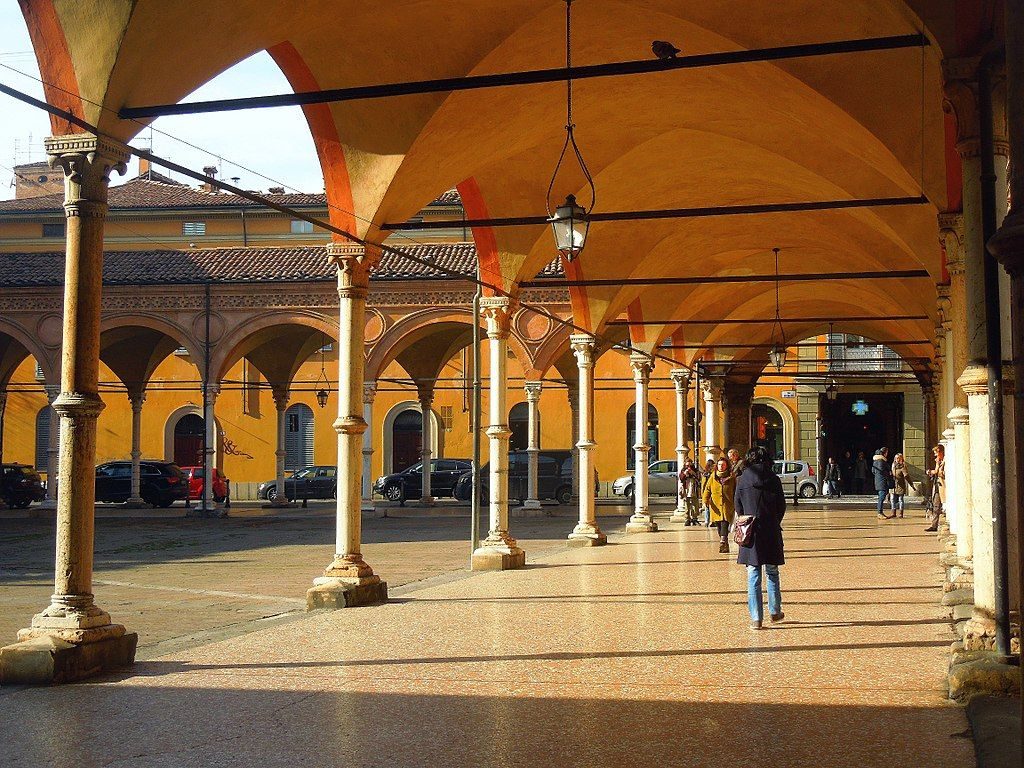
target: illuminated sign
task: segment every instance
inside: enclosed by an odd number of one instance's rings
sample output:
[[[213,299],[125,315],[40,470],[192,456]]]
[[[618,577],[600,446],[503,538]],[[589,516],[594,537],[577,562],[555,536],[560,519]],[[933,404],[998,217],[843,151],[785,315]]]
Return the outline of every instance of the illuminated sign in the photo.
[[[851,406],[852,413],[856,416],[865,416],[869,410],[869,405],[863,400],[856,400]]]

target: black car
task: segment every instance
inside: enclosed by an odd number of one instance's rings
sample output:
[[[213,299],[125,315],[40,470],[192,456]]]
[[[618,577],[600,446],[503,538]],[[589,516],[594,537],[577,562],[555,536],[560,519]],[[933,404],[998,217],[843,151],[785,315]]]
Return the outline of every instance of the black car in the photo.
[[[175,501],[188,499],[189,485],[186,475],[175,463],[152,460],[143,460],[140,464],[140,495],[146,503],[160,507],[170,507]],[[114,461],[97,466],[95,479],[96,500],[101,502],[116,503],[126,502],[131,497],[131,487],[132,465],[130,461]]]
[[[373,484],[373,492],[380,494],[387,500],[403,502],[408,499],[419,498],[422,494],[422,461],[400,472],[382,476]],[[431,495],[437,497],[453,495],[455,485],[461,476],[472,469],[472,462],[468,459],[456,459],[443,458],[431,460]]]
[[[538,499],[554,499],[560,504],[569,504],[573,490],[573,459],[571,451],[566,449],[560,450],[539,450],[538,455]],[[529,452],[525,450],[509,452],[509,483],[508,498],[524,501],[528,496],[528,484]],[[472,472],[466,472],[458,481],[454,490],[455,499],[465,501],[472,497]],[[489,499],[489,463],[481,467],[481,494],[483,502]]]
[[[0,466],[0,498],[8,507],[28,508],[33,501],[40,501],[45,497],[45,493],[40,476],[32,466],[5,463]]]
[[[331,499],[336,497],[337,481],[337,466],[309,466],[296,471],[289,477],[285,478],[285,498],[289,500],[314,499]],[[279,492],[276,479],[259,484],[257,491],[258,498],[268,500],[272,502],[278,498]]]

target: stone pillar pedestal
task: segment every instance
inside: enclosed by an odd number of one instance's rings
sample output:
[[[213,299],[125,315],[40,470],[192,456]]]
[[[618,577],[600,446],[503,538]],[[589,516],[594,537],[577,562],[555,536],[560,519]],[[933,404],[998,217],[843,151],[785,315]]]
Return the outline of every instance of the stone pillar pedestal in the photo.
[[[676,447],[677,478],[679,473],[684,467],[689,456],[689,449],[686,438],[687,402],[690,372],[686,369],[672,369],[670,375],[674,385],[675,393]],[[676,506],[669,521],[686,523],[688,519],[686,507],[682,497],[683,487],[682,482],[677,480]]]
[[[527,495],[522,508],[536,510],[542,508],[538,496],[540,436],[539,429],[539,401],[542,389],[542,381],[527,381],[524,386],[528,408],[528,474]]]
[[[141,422],[143,406],[146,397],[144,389],[133,387],[127,391],[132,413],[132,447],[131,451],[132,469],[130,496],[124,506],[131,508],[141,508],[149,506],[140,495],[141,486]]]
[[[509,533],[509,490],[508,483],[510,430],[507,423],[507,341],[510,333],[511,301],[508,297],[486,297],[481,300],[481,311],[486,321],[489,344],[489,425],[486,430],[489,441],[489,503],[490,523],[488,535],[472,555],[471,566],[473,570],[504,570],[520,568],[525,565],[525,553]]]
[[[361,553],[361,502],[362,440],[367,426],[362,414],[364,358],[365,307],[370,268],[381,255],[357,245],[333,243],[328,246],[328,256],[338,269],[339,314],[338,361],[338,417],[334,424],[338,437],[338,463],[336,505],[336,553],[334,559],[307,594],[307,609],[327,608],[334,609],[378,603],[387,600],[387,586],[364,560]]]
[[[61,392],[52,406],[60,418],[60,462],[64,483],[57,500],[55,583],[50,605],[32,619],[31,626],[18,632],[18,643],[0,649],[0,684],[50,683],[74,680],[132,664],[137,640],[95,603],[92,591],[94,540],[95,480],[97,419],[104,406],[98,391],[104,221],[110,172],[115,169],[123,173],[128,155],[122,146],[85,133],[46,139],[51,165],[62,167],[65,176],[66,252]]]
[[[579,519],[577,524],[568,537],[569,546],[580,547],[605,545],[608,539],[598,526],[596,518],[593,458],[592,453],[596,445],[594,438],[594,360],[595,338],[588,334],[573,334],[570,338],[571,348],[577,360],[578,376],[578,425],[577,456]]]
[[[373,499],[372,456],[374,451],[373,446],[373,403],[377,390],[377,382],[365,382],[363,386],[363,417],[368,427],[363,435],[362,452],[361,505],[362,511],[376,511]]]
[[[634,512],[627,523],[626,534],[656,532],[658,527],[649,511],[649,455],[651,448],[648,439],[649,382],[654,363],[652,357],[634,351],[630,357],[630,364],[633,371],[635,387],[635,398],[634,489]]]

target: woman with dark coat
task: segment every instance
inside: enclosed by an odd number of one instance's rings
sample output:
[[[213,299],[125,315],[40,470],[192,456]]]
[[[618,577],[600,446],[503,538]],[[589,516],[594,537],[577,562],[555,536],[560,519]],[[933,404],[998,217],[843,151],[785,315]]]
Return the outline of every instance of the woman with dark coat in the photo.
[[[783,620],[779,566],[785,563],[781,523],[786,509],[785,496],[780,478],[773,471],[771,460],[763,446],[755,446],[746,454],[745,469],[739,478],[735,494],[735,514],[754,516],[753,536],[749,544],[740,547],[738,563],[748,567],[748,603],[751,619],[751,630],[761,630],[763,623],[762,582],[762,568],[767,572],[768,609],[772,623]]]

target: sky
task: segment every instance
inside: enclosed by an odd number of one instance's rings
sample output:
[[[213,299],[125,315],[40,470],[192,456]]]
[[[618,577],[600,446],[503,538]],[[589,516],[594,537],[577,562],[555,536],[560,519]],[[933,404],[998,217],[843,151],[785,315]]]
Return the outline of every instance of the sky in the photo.
[[[229,180],[238,176],[241,188],[266,191],[268,187],[281,185],[302,192],[322,192],[323,179],[304,117],[298,106],[193,116],[161,117],[132,142],[138,147],[149,148],[156,154],[197,170],[210,164],[221,167],[220,179]],[[50,132],[48,116],[39,110],[0,93],[0,200],[14,197],[12,165],[44,160],[43,140]],[[38,67],[21,11],[16,0],[0,0],[0,82],[40,99],[44,97]],[[290,92],[291,88],[269,55],[262,51],[232,67],[187,97],[186,101]],[[112,179],[114,185],[137,175],[137,161],[133,160],[125,177]],[[192,185],[196,182],[156,168],[160,172]],[[186,146],[185,141],[200,149]]]

